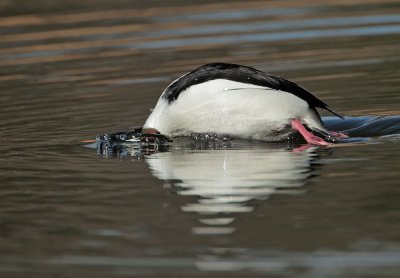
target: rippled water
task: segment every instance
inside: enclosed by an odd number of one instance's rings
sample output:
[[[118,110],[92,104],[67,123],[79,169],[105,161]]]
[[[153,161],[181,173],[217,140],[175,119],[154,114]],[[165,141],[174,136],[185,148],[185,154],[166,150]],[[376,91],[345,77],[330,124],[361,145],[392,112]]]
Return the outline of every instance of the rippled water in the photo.
[[[86,277],[134,276],[173,277],[181,276],[248,277],[398,277],[400,273],[399,105],[400,101],[400,6],[397,0],[321,1],[218,2],[206,4],[178,1],[165,3],[137,1],[70,1],[63,3],[41,0],[32,5],[29,1],[5,1],[0,4],[0,197],[0,277]],[[287,78],[304,86],[346,117],[345,122],[328,116],[323,119],[331,130],[348,130],[355,142],[328,148],[301,148],[297,145],[240,141],[195,141],[177,138],[166,151],[126,146],[102,153],[80,141],[95,138],[96,134],[123,131],[142,125],[163,89],[175,78],[202,64],[215,61],[245,64]]]

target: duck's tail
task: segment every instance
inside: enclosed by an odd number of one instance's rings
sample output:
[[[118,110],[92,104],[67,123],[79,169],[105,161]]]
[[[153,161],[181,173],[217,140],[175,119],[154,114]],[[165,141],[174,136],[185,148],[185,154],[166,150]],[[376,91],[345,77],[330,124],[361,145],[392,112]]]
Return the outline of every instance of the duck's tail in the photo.
[[[336,116],[342,119],[344,119],[344,116],[343,116],[339,114],[333,110],[328,106],[324,107],[324,109],[330,112]]]

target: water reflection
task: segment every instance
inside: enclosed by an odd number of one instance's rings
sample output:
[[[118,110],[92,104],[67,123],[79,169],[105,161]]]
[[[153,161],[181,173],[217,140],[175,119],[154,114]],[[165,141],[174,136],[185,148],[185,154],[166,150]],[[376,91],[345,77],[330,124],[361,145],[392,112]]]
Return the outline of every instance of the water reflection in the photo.
[[[300,150],[284,144],[274,144],[238,141],[202,141],[186,138],[176,140],[169,148],[142,148],[132,145],[117,145],[107,149],[102,145],[98,145],[99,154],[107,157],[112,156],[124,157],[129,156],[137,157],[146,162],[153,176],[165,182],[165,187],[179,195],[195,197],[180,207],[183,212],[197,213],[199,217],[199,226],[193,227],[193,234],[229,234],[234,232],[235,228],[231,226],[235,219],[236,214],[254,211],[254,200],[266,200],[273,194],[298,194],[304,192],[300,188],[312,174],[312,163],[316,156],[315,147],[311,147]]]
[[[235,213],[253,212],[254,206],[253,200],[264,200],[273,194],[297,194],[303,191],[299,189],[311,174],[311,163],[315,155],[314,148],[310,148],[303,151],[295,153],[283,147],[266,146],[254,146],[246,148],[200,149],[183,149],[157,153],[145,160],[154,176],[164,181],[168,187],[183,196],[197,196],[196,201],[185,204],[181,207],[181,211],[198,213],[200,217],[199,222],[203,225],[193,228],[194,234],[231,234],[235,229],[228,226],[234,221]]]

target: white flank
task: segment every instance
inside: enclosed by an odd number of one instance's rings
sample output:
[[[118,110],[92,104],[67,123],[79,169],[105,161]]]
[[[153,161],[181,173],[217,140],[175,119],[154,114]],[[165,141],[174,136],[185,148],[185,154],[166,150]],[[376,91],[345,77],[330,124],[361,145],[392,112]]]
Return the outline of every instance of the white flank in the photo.
[[[270,141],[281,140],[294,131],[290,128],[290,121],[296,118],[301,120],[311,128],[325,129],[321,124],[317,115],[309,107],[308,103],[292,94],[265,87],[222,79],[216,79],[192,86],[180,94],[176,101],[170,104],[161,96],[156,106],[144,125],[145,128],[154,128],[171,137],[187,135],[194,133],[212,133],[225,134],[237,137]]]

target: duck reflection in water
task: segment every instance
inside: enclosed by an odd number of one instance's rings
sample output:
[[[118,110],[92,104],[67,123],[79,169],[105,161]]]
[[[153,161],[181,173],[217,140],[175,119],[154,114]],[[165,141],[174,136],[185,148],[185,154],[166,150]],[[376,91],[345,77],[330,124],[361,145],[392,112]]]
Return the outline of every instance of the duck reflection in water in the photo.
[[[227,226],[234,221],[234,213],[250,212],[254,209],[251,200],[264,200],[273,194],[296,194],[304,192],[300,189],[311,175],[311,164],[315,154],[312,148],[300,152],[294,153],[284,148],[264,147],[198,150],[183,150],[157,153],[145,160],[154,176],[164,181],[180,195],[191,196],[197,196],[197,202],[185,204],[181,209],[187,212],[194,212],[201,215],[200,221],[206,227],[196,227],[192,230],[197,234],[208,233],[232,233],[234,229]]]
[[[192,140],[182,138],[169,145],[169,149],[150,149],[130,148],[128,144],[116,151],[121,156],[131,155],[136,156],[147,163],[152,174],[157,178],[165,182],[165,187],[179,195],[196,197],[195,201],[190,201],[181,207],[181,211],[199,214],[199,226],[192,229],[195,234],[230,234],[236,229],[230,225],[235,219],[236,214],[254,211],[255,200],[266,200],[273,194],[297,194],[305,192],[301,188],[312,174],[313,163],[317,155],[313,147],[296,152],[284,144],[271,144],[237,141],[217,141],[209,142]]]

